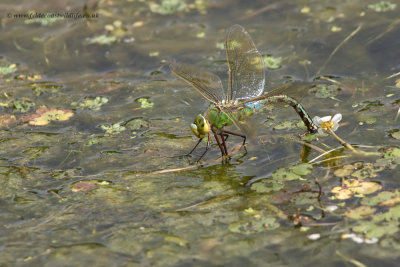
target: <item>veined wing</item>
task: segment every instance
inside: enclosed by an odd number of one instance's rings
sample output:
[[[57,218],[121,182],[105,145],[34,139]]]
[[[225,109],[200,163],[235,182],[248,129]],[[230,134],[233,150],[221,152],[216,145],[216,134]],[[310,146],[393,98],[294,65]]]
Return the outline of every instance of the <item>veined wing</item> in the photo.
[[[314,84],[307,82],[295,82],[291,83],[288,83],[278,87],[261,95],[260,96],[244,100],[239,102],[238,106],[244,104],[251,102],[255,102],[266,99],[267,98],[271,96],[278,95],[287,95],[299,101],[306,95],[308,94],[308,91]]]
[[[198,68],[192,65],[179,63],[173,62],[175,63],[170,64],[170,70],[177,76],[185,81],[196,89],[207,99],[215,104],[221,103],[225,100],[225,96],[223,86],[221,81],[219,77],[207,71]]]
[[[229,109],[228,107],[224,107],[223,102],[226,99],[223,88],[222,83],[219,77],[211,73],[191,65],[174,62],[170,64],[170,68],[173,73],[191,85],[195,88],[207,99],[213,103],[223,112],[228,116],[237,128],[243,131],[251,140],[253,136],[250,131],[248,125],[238,121]]]
[[[257,97],[240,101],[237,105],[231,106],[232,109],[247,106],[246,103],[251,104],[250,106],[256,109],[260,107],[264,106],[263,100],[267,99],[267,98],[279,95],[285,95],[289,96],[293,99],[299,101],[308,93],[308,89],[313,85],[312,83],[302,82],[295,82],[293,83],[289,83],[281,86],[275,89]],[[252,133],[254,137],[253,129],[251,127],[241,124],[241,122],[234,122],[238,127],[248,135]],[[296,111],[300,116],[305,123],[309,130],[311,129],[307,122],[311,119],[309,115],[302,109],[303,113],[301,115],[296,109]],[[284,100],[283,102],[279,101],[280,102],[274,102],[274,104],[283,107],[288,104]],[[260,100],[259,104],[256,103]]]
[[[240,101],[240,104],[244,104],[252,102],[256,102],[264,99],[270,96],[281,94],[287,94],[287,93],[288,88],[292,85],[290,82],[289,84],[285,84],[263,94],[259,96],[252,98],[246,99],[242,101]]]
[[[229,70],[229,77],[227,93],[227,100],[245,99],[252,98],[259,96],[264,91],[265,78],[264,65],[262,56],[255,46],[254,43],[249,35],[243,27],[239,25],[235,25],[228,29],[225,45]]]
[[[255,140],[257,132],[252,121],[250,117],[238,118],[238,113],[236,113],[241,111],[234,106],[228,106],[228,107],[220,105],[217,105],[220,111],[224,113],[233,123],[242,133],[246,135],[246,137],[250,139],[251,140]]]

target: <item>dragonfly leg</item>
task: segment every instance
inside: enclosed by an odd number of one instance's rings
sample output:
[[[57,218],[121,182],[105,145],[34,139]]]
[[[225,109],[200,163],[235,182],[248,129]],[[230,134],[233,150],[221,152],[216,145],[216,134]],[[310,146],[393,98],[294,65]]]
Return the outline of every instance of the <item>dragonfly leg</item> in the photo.
[[[245,140],[243,140],[243,145],[245,145],[246,140],[246,136],[241,134],[232,132],[227,130],[224,130],[221,132],[229,135],[233,135],[241,137]]]
[[[224,134],[225,138],[225,142],[226,142],[229,136],[229,134]]]
[[[224,133],[220,133],[221,138],[224,150],[225,151],[225,155],[228,155],[226,144],[225,134]]]
[[[196,148],[200,143],[202,140],[202,138],[200,138],[196,145],[194,147],[186,156],[189,156]]]
[[[197,161],[198,163],[208,151],[210,147],[211,140],[210,133],[208,133],[208,139],[206,149]]]
[[[214,136],[216,140],[222,154],[222,156],[226,155],[224,148],[223,148],[221,143],[218,137],[217,133],[214,132]],[[224,138],[223,139],[224,141]],[[226,150],[226,147],[225,148]]]

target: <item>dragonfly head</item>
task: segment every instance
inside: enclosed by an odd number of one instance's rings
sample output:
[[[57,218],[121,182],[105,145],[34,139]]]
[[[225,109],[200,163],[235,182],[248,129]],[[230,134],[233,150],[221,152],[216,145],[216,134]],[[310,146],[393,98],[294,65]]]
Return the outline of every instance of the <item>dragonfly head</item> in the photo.
[[[195,117],[194,121],[190,126],[191,130],[194,134],[195,136],[199,138],[203,138],[207,135],[210,130],[210,126],[207,120],[203,115],[200,114]]]

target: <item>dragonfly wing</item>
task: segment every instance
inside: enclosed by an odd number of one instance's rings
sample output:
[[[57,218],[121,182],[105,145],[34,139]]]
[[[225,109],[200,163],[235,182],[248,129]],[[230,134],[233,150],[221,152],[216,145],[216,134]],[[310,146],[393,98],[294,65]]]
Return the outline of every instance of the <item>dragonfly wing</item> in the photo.
[[[219,105],[216,106],[222,111],[222,112],[226,114],[236,127],[251,140],[255,140],[257,136],[257,132],[253,122],[249,116],[242,117],[238,117],[238,113],[234,111],[232,111],[232,108]]]
[[[308,94],[309,90],[315,86],[315,84],[314,83],[295,81],[296,82],[287,83],[274,89],[263,94],[257,97],[252,98],[241,101],[238,105],[246,104],[247,103],[261,101],[269,97],[276,95],[286,95],[298,101],[300,101]],[[276,103],[279,104],[283,104],[281,103]]]
[[[219,77],[207,71],[198,68],[192,65],[173,62],[170,66],[170,70],[176,75],[198,90],[204,97],[215,104],[222,103],[223,100],[225,100],[225,95],[222,83]]]
[[[227,100],[246,99],[256,97],[262,94],[264,89],[265,79],[264,64],[262,56],[255,46],[253,41],[250,36],[242,26],[238,25],[235,25],[228,29],[225,45],[229,70],[229,80],[227,94]]]
[[[234,123],[246,136],[246,137],[250,139],[248,140],[255,141],[258,135],[257,127],[255,125],[254,121],[249,117],[244,120],[238,121],[235,120]]]
[[[311,85],[310,83],[300,82],[295,82],[297,83],[288,84],[277,88],[258,97],[250,99],[243,100],[240,104],[248,107],[255,108],[254,106],[259,104],[259,108],[267,104],[282,104],[279,106],[291,106],[297,113],[301,118],[307,127],[309,132],[312,133],[316,132],[317,128],[313,122],[309,114],[299,102],[299,101],[308,91]]]

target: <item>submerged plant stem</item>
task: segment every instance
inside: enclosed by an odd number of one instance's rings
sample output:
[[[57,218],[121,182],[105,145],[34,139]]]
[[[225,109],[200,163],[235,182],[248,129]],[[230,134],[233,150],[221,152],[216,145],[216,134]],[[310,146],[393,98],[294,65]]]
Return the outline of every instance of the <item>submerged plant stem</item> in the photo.
[[[334,131],[330,128],[328,128],[328,130],[332,135],[334,137],[345,147],[353,152],[357,153],[357,151],[353,146],[346,142],[334,133]]]
[[[330,128],[328,128],[328,130],[334,138],[335,137],[341,144],[342,145],[349,150],[358,155],[365,156],[377,156],[381,154],[377,152],[367,152],[360,150],[355,149],[352,145],[346,142],[334,133],[334,131]]]
[[[336,53],[346,42],[361,30],[362,26],[362,24],[361,24],[351,33],[337,46],[336,47],[322,66],[318,71],[316,74],[317,77],[320,73],[325,67]]]

